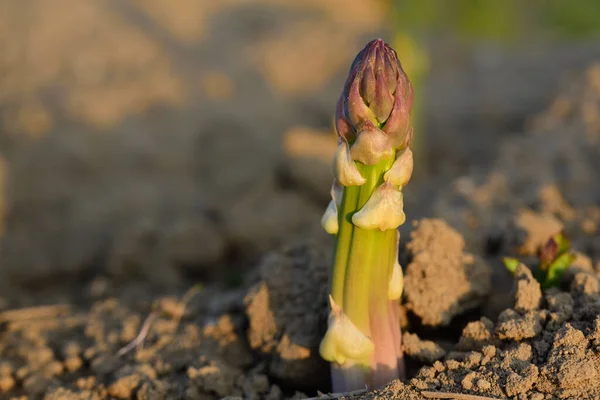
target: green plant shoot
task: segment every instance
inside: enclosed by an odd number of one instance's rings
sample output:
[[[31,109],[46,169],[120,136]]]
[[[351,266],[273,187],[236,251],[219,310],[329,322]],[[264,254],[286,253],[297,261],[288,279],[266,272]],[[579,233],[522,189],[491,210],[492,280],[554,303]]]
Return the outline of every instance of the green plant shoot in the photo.
[[[533,275],[544,288],[555,287],[559,285],[562,277],[565,272],[571,265],[576,258],[575,254],[571,251],[571,246],[570,242],[562,232],[560,232],[551,237],[545,244],[540,247],[538,254],[539,264],[533,269]],[[507,257],[503,259],[504,266],[513,274],[520,262],[516,259]]]
[[[359,53],[354,61],[336,109],[336,130],[339,137],[334,163],[334,181],[331,192],[332,199],[322,219],[322,224],[326,231],[336,236],[334,261],[330,278],[330,299],[331,311],[327,330],[320,347],[321,356],[331,363],[333,390],[339,392],[382,386],[391,380],[405,375],[397,306],[403,290],[402,270],[398,262],[398,227],[405,222],[402,188],[409,182],[413,168],[413,158],[409,145],[413,136],[409,116],[413,101],[413,90],[394,50],[380,38],[371,42]]]

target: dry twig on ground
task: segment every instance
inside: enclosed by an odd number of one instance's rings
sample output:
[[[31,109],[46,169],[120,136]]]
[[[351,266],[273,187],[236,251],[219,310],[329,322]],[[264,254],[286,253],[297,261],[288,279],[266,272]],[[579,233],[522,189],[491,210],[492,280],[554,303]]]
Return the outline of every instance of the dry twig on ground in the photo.
[[[457,393],[425,391],[420,393],[425,397],[430,398],[444,399],[465,400],[499,400],[496,398],[483,396],[464,394]]]
[[[163,307],[159,310],[155,308],[146,318],[143,323],[139,333],[134,340],[133,340],[117,352],[117,357],[120,358],[135,348],[139,348],[143,343],[149,332],[152,323],[162,312],[168,314],[174,320],[174,330],[176,330],[179,324],[181,319],[184,314],[188,304],[195,295],[199,293],[202,289],[200,285],[195,285],[187,291],[179,302],[177,302],[176,306],[169,309]]]

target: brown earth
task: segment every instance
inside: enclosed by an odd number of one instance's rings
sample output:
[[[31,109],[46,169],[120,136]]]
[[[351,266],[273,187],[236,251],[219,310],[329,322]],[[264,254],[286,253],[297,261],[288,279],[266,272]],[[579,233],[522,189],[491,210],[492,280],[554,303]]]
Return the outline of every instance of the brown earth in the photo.
[[[326,294],[330,244],[324,237],[288,247],[266,256],[243,290],[230,291],[214,288],[199,289],[192,299],[187,293],[183,298],[148,296],[141,287],[113,288],[109,280],[98,279],[83,291],[87,294],[74,305],[53,306],[7,311],[0,314],[2,329],[0,351],[2,355],[0,389],[8,398],[24,395],[34,398],[180,398],[205,399],[232,396],[261,399],[304,398],[294,390],[328,390],[328,367],[318,356],[318,346],[326,321]],[[411,365],[424,365],[408,383],[394,382],[383,389],[359,398],[424,398],[421,392],[451,392],[489,396],[542,399],[547,393],[558,397],[597,398],[597,370],[600,366],[596,346],[600,341],[600,299],[598,273],[592,268],[573,270],[562,284],[568,290],[552,289],[542,291],[526,266],[520,266],[515,275],[514,290],[510,295],[513,306],[501,312],[495,323],[484,317],[466,324],[455,345],[446,334],[441,341],[422,339],[409,323],[403,323],[405,352]],[[439,220],[424,220],[416,224],[411,240],[406,246],[414,258],[429,248],[432,265],[452,259],[456,249],[448,244],[463,238]],[[428,322],[438,309],[435,319],[441,325],[448,310],[435,304],[455,304],[442,296],[433,301],[429,294],[424,294],[432,309],[424,319],[412,311],[408,311],[410,318]],[[489,275],[465,269],[464,283],[473,282],[472,293],[462,293],[459,297],[480,295],[478,285],[489,285]],[[124,350],[148,324],[142,345]],[[423,234],[436,225],[439,235]],[[432,336],[431,328],[420,333]],[[441,326],[437,334],[449,328]]]
[[[469,394],[498,398],[532,399],[563,398],[594,399],[599,398],[598,371],[600,360],[598,353],[598,338],[600,326],[600,299],[598,275],[594,271],[578,272],[565,284],[570,286],[570,291],[546,290],[543,297],[539,286],[526,267],[522,267],[517,273],[514,307],[503,311],[495,324],[484,318],[480,321],[472,322],[466,326],[455,351],[450,352],[443,362],[435,361],[431,366],[423,367],[409,383],[393,382],[380,391],[361,397],[366,399],[421,398],[418,391]],[[405,397],[394,397],[403,392]]]
[[[410,255],[411,261],[406,267],[405,286],[404,295],[407,308],[419,317],[423,325],[436,326],[447,326],[455,316],[480,305],[491,290],[491,268],[480,259],[469,253],[463,253],[465,245],[463,237],[441,220],[423,220],[414,223],[414,228],[411,234],[411,240],[407,245]]]
[[[318,227],[330,186],[331,112],[352,56],[368,39],[382,34],[387,10],[378,2],[340,1],[172,1],[138,0],[130,2],[60,0],[58,4],[31,0],[0,3],[1,74],[0,79],[0,399],[221,398],[228,396],[255,399],[304,398],[329,389],[328,368],[316,352],[325,324],[326,284],[332,242]],[[403,226],[400,256],[407,280],[400,318],[411,379],[355,398],[423,399],[426,390],[518,399],[600,398],[598,275],[600,271],[600,66],[591,63],[583,73],[568,77],[559,95],[550,101],[566,70],[581,68],[600,56],[597,43],[542,44],[506,49],[478,43],[466,45],[448,38],[432,40],[432,73],[422,89],[427,127],[416,175],[405,192],[408,223]],[[579,255],[560,288],[542,291],[527,269],[520,268],[514,280],[500,265],[502,256],[517,256],[529,263],[543,240],[563,228]],[[198,292],[185,292],[196,280],[205,284]],[[126,347],[142,332],[144,340],[138,347]]]
[[[97,280],[84,290],[84,299],[75,306],[52,306],[10,311],[0,314],[3,331],[0,346],[3,362],[2,392],[15,396],[23,394],[35,397],[58,396],[109,398],[217,398],[228,395],[250,398],[288,398],[297,389],[308,391],[328,388],[329,367],[318,355],[318,345],[326,327],[327,309],[327,276],[332,240],[323,234],[309,242],[290,246],[266,256],[257,268],[258,275],[248,282],[249,289],[231,292],[209,289],[200,292],[190,301],[175,298],[146,296],[130,287],[115,291],[110,280]],[[415,255],[427,253],[434,266],[451,258],[455,251],[452,239],[462,241],[462,237],[438,220],[425,220],[420,222],[407,246]],[[457,294],[456,301],[469,297],[469,307],[475,306],[473,299],[482,300],[481,286],[489,290],[489,272],[484,268],[485,273],[461,263],[447,266],[456,270],[453,283],[463,288]],[[408,356],[421,363],[432,362],[444,356],[445,350],[434,342],[406,333],[404,337]],[[422,296],[432,307],[423,322],[450,320],[446,297]],[[125,351],[126,346],[145,330],[143,344]],[[428,229],[441,225],[440,235],[433,235]],[[453,304],[451,315],[464,311]],[[73,304],[75,299],[65,298],[64,303]],[[417,291],[411,298],[420,303]],[[414,260],[407,268],[417,268]]]

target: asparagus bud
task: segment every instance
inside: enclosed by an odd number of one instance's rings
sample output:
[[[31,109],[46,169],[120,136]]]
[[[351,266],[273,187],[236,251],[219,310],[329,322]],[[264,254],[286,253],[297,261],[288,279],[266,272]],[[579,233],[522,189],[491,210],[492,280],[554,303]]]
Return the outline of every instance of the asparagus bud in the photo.
[[[397,228],[404,223],[406,218],[403,209],[403,196],[401,191],[396,188],[388,181],[376,188],[364,206],[352,216],[352,221],[355,226],[364,229],[378,229],[382,231]]]
[[[396,230],[405,220],[402,189],[410,179],[413,167],[412,153],[409,147],[412,135],[409,117],[413,99],[412,87],[402,68],[395,51],[382,40],[378,39],[369,43],[358,55],[351,66],[348,78],[336,107],[336,129],[339,136],[339,144],[334,158],[335,191],[332,187],[332,200],[321,221],[327,232],[336,235],[335,257],[330,280],[331,311],[328,330],[321,344],[320,351],[323,358],[331,362],[333,390],[341,392],[384,385],[389,380],[403,376],[404,369],[397,306],[403,290],[403,277],[397,254],[399,236]]]
[[[339,228],[338,219],[338,208],[341,202],[343,193],[342,190],[342,186],[335,180],[331,188],[331,195],[332,199],[329,204],[321,220],[322,226],[327,233],[332,234],[337,234]]]
[[[348,142],[354,142],[357,138],[357,134],[362,131],[361,127],[366,123],[374,127],[378,127],[387,135],[388,145],[394,148],[401,148],[406,146],[410,140],[411,130],[409,116],[413,101],[413,92],[412,87],[402,68],[395,51],[381,39],[376,39],[368,44],[357,56],[354,61],[336,109],[336,127],[339,135]]]
[[[388,181],[397,186],[404,187],[409,181],[411,177],[413,169],[413,154],[410,148],[407,148],[402,151],[398,152],[394,163],[390,169],[384,175],[384,179]]]
[[[400,264],[398,260],[397,254],[394,259],[394,264],[392,273],[392,277],[389,284],[388,291],[388,298],[391,300],[396,300],[400,299],[403,292],[404,287],[403,272]],[[398,248],[400,238],[400,234],[401,233],[397,232],[396,248]]]
[[[365,183],[365,178],[361,175],[352,159],[350,149],[348,144],[342,140],[337,147],[334,160],[334,173],[338,181],[345,186],[359,186]]]
[[[320,353],[326,358],[335,360],[336,363],[343,364],[349,359],[362,364],[369,364],[369,358],[373,352],[373,342],[359,330],[350,320],[330,296],[331,311],[328,322],[329,328],[320,346]]]

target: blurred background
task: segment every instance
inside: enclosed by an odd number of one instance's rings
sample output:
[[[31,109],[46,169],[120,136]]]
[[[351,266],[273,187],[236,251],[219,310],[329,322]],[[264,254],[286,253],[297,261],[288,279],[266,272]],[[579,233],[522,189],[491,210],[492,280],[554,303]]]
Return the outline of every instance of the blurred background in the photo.
[[[600,81],[600,72],[592,63],[600,57],[600,2],[593,0],[566,1],[418,0],[0,0],[0,285],[5,301],[11,292],[63,284],[75,285],[101,275],[118,282],[142,281],[161,289],[219,277],[234,286],[244,271],[268,251],[298,238],[321,235],[319,220],[328,200],[331,177],[329,166],[335,143],[332,121],[335,103],[354,55],[370,40],[380,36],[394,46],[415,88],[416,174],[406,192],[408,218],[444,216],[463,232],[482,226],[464,215],[456,191],[476,199],[487,194],[475,191],[478,177],[496,177],[478,182],[505,187],[493,172],[505,144],[533,129],[532,117],[547,109],[560,114],[559,89],[586,70],[591,83]],[[571,203],[600,201],[590,190],[562,192]],[[530,164],[527,154],[510,159],[511,164]],[[587,165],[585,184],[594,181],[594,167]]]

